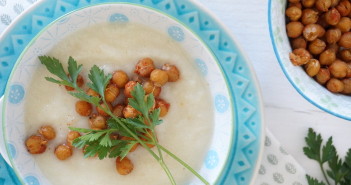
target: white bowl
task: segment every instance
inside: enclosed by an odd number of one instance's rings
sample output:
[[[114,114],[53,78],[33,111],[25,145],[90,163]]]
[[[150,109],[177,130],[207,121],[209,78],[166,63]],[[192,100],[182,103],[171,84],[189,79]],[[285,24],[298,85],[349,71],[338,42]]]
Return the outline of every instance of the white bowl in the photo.
[[[302,67],[295,66],[291,63],[289,58],[289,54],[292,50],[286,32],[285,10],[287,5],[287,1],[283,0],[279,1],[269,0],[268,20],[269,24],[270,35],[275,54],[283,71],[285,75],[296,90],[308,101],[317,107],[331,114],[347,120],[351,120],[351,101],[350,96],[339,94],[332,93],[324,87],[319,84],[312,78],[308,76]]]
[[[32,37],[18,39],[14,41],[26,44],[20,56],[14,56],[17,61],[9,78],[3,102],[2,120],[3,124],[4,140],[9,160],[21,182],[31,184],[50,184],[50,180],[43,175],[40,168],[36,164],[33,156],[28,154],[24,145],[26,134],[24,124],[24,104],[29,84],[37,66],[41,65],[37,57],[47,53],[59,41],[67,35],[76,30],[84,28],[94,24],[105,22],[112,22],[137,23],[149,26],[167,34],[176,41],[186,50],[193,60],[193,65],[197,66],[205,79],[209,84],[214,106],[214,134],[202,166],[199,172],[212,184],[252,184],[259,163],[263,141],[262,106],[256,80],[250,65],[242,54],[233,40],[214,19],[208,16],[206,12],[190,2],[182,1],[167,3],[140,1],[140,3],[108,3],[104,4],[86,3],[72,5],[68,4],[60,4],[61,0],[56,3],[50,2],[42,2],[28,12],[25,17],[33,16],[33,24],[45,25],[50,23],[49,27],[41,28],[39,34],[32,33]],[[52,17],[47,19],[39,18],[31,15],[43,10],[54,12]],[[199,180],[193,178],[190,184],[199,184]],[[14,35],[13,30],[9,29],[5,39],[10,35]],[[81,16],[86,14],[93,15],[93,22],[90,16]],[[184,14],[190,10],[196,13]],[[17,25],[23,24],[19,18]],[[55,6],[57,8],[44,8]]]

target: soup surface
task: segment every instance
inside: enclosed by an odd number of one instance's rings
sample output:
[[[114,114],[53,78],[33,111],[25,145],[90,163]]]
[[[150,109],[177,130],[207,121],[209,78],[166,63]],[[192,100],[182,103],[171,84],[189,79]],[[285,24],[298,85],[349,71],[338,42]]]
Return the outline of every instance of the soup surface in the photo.
[[[130,77],[133,76],[133,69],[138,60],[145,57],[149,57],[153,59],[156,66],[160,68],[162,64],[169,63],[176,65],[181,73],[181,78],[176,82],[166,84],[162,89],[161,97],[171,104],[168,114],[163,119],[163,123],[156,128],[157,133],[160,143],[197,170],[203,163],[206,152],[211,141],[213,130],[213,105],[208,83],[206,83],[192,60],[180,45],[166,35],[158,31],[142,25],[128,23],[123,25],[106,23],[80,30],[66,37],[55,46],[47,55],[58,58],[66,69],[68,56],[72,56],[79,64],[83,64],[83,78],[87,81],[88,70],[95,64],[110,73],[119,69],[126,71]],[[41,125],[50,125],[54,127],[57,135],[55,139],[49,142],[48,147],[45,153],[33,156],[43,173],[54,184],[94,185],[99,184],[107,185],[112,184],[127,184],[160,185],[169,184],[168,178],[163,170],[147,151],[141,147],[128,155],[134,164],[134,169],[131,174],[124,176],[120,175],[116,172],[115,159],[105,159],[91,158],[85,159],[81,150],[75,149],[72,157],[64,161],[59,161],[53,153],[56,146],[65,142],[66,135],[69,131],[68,126],[89,128],[88,118],[80,116],[75,112],[75,103],[77,99],[69,95],[64,87],[46,81],[43,77],[52,76],[44,67],[40,66],[34,76],[26,100],[26,109],[25,116],[27,136],[34,134]],[[176,180],[180,184],[186,183],[193,175],[170,157],[165,154],[164,158]]]

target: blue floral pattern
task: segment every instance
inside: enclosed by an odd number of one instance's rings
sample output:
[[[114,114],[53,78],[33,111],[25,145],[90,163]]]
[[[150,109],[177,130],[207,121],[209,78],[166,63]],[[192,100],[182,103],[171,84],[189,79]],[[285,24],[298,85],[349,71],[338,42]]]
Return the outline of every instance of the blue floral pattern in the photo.
[[[229,102],[228,98],[223,95],[216,95],[215,98],[215,106],[217,111],[221,113],[223,113],[227,111],[229,107]]]
[[[17,104],[21,102],[23,100],[25,92],[23,86],[22,86],[18,84],[15,84],[10,87],[9,100],[9,102],[13,104]]]
[[[125,23],[129,21],[128,17],[123,14],[118,13],[114,13],[116,14],[113,14],[109,17],[109,21],[112,22],[121,23]]]
[[[218,153],[216,151],[212,150],[210,150],[207,155],[206,157],[205,164],[206,168],[210,169],[214,169],[218,165],[219,161]]]
[[[28,176],[24,178],[24,179],[26,183],[26,184],[31,185],[40,185],[39,181],[36,177],[32,176]]]
[[[9,143],[8,142],[8,147],[10,152],[10,156],[11,154],[12,158],[16,158],[17,151],[16,150],[15,146],[13,144]]]
[[[203,75],[206,76],[208,72],[208,69],[206,63],[201,59],[197,58],[195,61],[198,67]]]
[[[168,33],[170,37],[179,42],[183,41],[185,39],[185,35],[183,31],[180,27],[176,26],[172,26],[168,28]]]

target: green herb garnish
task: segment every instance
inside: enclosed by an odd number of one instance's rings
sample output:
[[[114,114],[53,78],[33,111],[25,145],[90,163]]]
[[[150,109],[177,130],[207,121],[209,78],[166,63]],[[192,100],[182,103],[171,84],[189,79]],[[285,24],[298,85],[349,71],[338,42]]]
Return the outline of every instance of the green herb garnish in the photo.
[[[149,152],[165,171],[172,184],[177,184],[163,158],[163,153],[166,153],[190,171],[196,176],[205,184],[209,184],[205,179],[187,164],[167,149],[160,145],[156,137],[155,127],[163,122],[159,119],[160,109],[155,109],[150,111],[155,104],[155,100],[153,94],[147,95],[141,85],[137,84],[131,93],[134,98],[129,98],[129,105],[142,113],[136,118],[121,118],[117,117],[108,109],[100,105],[100,101],[108,108],[104,95],[105,89],[111,78],[111,74],[107,75],[100,68],[95,65],[90,69],[89,78],[91,82],[86,85],[98,93],[100,97],[89,96],[76,83],[77,78],[82,69],[82,65],[77,65],[77,63],[71,56],[68,61],[68,76],[59,60],[52,57],[44,56],[40,56],[39,60],[45,65],[49,72],[59,78],[59,80],[47,76],[45,80],[61,85],[72,87],[76,90],[68,93],[79,99],[90,103],[98,107],[107,113],[111,117],[107,122],[109,127],[104,130],[98,130],[69,127],[70,129],[85,134],[74,140],[73,145],[78,148],[85,148],[84,153],[85,157],[98,155],[99,159],[119,157],[123,159],[130,151],[134,144],[138,143]],[[121,140],[111,139],[110,134],[117,133],[123,136],[134,138],[136,140]],[[155,145],[157,149],[156,153],[147,146],[147,144]]]
[[[305,155],[309,158],[313,160],[317,161],[323,174],[325,182],[314,178],[308,175],[306,175],[307,180],[309,185],[332,185],[330,184],[339,185],[351,185],[351,149],[349,149],[343,161],[339,156],[333,143],[332,137],[329,137],[326,143],[323,146],[323,140],[320,134],[317,134],[311,127],[305,140],[307,145],[303,149]]]

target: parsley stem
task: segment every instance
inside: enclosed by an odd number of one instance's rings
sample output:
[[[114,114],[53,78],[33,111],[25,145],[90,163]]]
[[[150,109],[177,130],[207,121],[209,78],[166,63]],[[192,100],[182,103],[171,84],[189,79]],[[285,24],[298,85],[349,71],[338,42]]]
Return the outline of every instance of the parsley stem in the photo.
[[[176,185],[176,183],[173,176],[172,175],[168,167],[165,163],[164,160],[161,159],[159,162],[161,166],[164,170],[166,173],[172,184],[172,185]]]
[[[165,163],[163,159],[158,156],[146,145],[144,141],[143,141],[137,136],[127,127],[107,108],[105,109],[99,105],[100,107],[101,108],[115,120],[119,123],[121,127],[122,127],[135,139],[153,156],[160,164],[162,168],[163,168],[166,173],[172,184],[172,185],[176,185],[176,183],[173,176],[172,175],[168,167]],[[156,145],[159,146],[158,143],[159,142],[155,142]]]
[[[326,175],[323,165],[323,163],[319,162],[321,170],[326,181],[328,185],[331,185]]]
[[[191,172],[203,182],[204,184],[209,185],[209,182],[205,181],[207,180],[205,179],[198,173],[185,162],[179,158],[174,154],[165,148],[161,145],[157,144],[161,149],[162,150],[170,156],[181,164]]]

